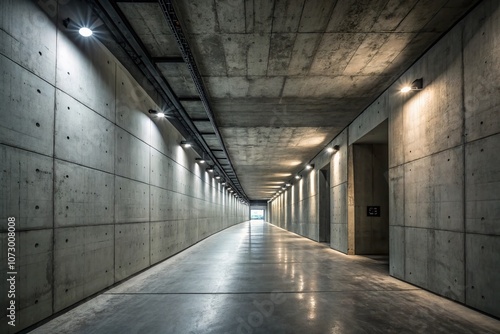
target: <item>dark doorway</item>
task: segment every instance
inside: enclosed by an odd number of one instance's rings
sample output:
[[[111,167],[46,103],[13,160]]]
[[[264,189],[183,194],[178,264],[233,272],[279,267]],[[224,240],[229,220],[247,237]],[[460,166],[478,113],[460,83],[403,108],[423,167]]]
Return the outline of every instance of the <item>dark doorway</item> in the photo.
[[[330,220],[330,164],[328,164],[319,170],[319,241],[322,242],[330,243],[330,227],[331,229]]]
[[[353,165],[351,171],[353,175],[352,195],[354,207],[354,227],[353,231],[355,236],[354,254],[361,255],[388,255],[389,249],[389,202],[388,169],[387,121],[385,121],[370,132],[355,142],[352,148],[352,161]],[[382,257],[378,258],[387,259]]]

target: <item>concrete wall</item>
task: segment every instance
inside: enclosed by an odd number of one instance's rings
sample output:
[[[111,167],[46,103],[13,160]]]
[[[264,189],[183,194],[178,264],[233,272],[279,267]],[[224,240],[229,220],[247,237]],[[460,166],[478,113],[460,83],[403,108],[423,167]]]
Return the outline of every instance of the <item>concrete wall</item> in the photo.
[[[346,169],[353,154],[351,144],[388,118],[389,122],[389,138],[390,274],[401,279],[493,315],[500,316],[500,188],[500,21],[500,2],[491,0],[483,2],[449,32],[355,120],[347,129],[334,139],[334,143],[341,145],[341,150],[332,156],[332,232],[331,247],[345,253],[352,253],[354,224],[347,224],[354,216],[354,204],[348,190],[356,182]],[[293,202],[286,201],[290,190],[269,204],[272,223],[283,226],[283,217]],[[398,91],[403,85],[418,78],[424,78],[424,90],[403,94]],[[315,210],[312,199],[306,203],[301,203],[299,207]],[[308,237],[312,234],[292,228],[288,229]],[[315,213],[308,212],[299,217],[314,217]]]
[[[160,109],[122,66],[96,38],[84,40],[74,31],[65,29],[60,22],[73,10],[84,16],[88,9],[75,7],[76,2],[57,6],[57,1],[39,3],[53,6],[42,9],[32,1],[1,1],[0,14],[0,67],[2,71],[0,90],[0,223],[1,272],[6,273],[7,217],[15,217],[17,221],[17,289],[16,293],[17,327],[8,326],[5,315],[7,304],[6,279],[0,280],[2,317],[0,321],[0,333],[10,333],[18,331],[184,249],[215,232],[248,219],[248,208],[227,194],[215,180],[196,164],[194,152],[177,145],[183,139],[167,120],[152,119],[147,112],[150,108]]]

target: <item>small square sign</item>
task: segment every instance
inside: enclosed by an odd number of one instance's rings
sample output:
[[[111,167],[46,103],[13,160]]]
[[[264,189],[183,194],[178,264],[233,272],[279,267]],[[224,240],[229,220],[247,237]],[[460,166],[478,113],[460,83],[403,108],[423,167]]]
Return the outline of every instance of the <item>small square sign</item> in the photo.
[[[380,206],[367,206],[367,216],[370,217],[380,217]]]

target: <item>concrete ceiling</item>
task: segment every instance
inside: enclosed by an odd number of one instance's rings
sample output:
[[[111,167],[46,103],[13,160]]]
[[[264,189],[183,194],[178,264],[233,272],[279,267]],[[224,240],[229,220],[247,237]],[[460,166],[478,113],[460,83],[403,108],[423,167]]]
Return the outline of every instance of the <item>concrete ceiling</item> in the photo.
[[[291,0],[222,0],[182,1],[174,1],[175,11],[194,57],[223,141],[240,182],[249,198],[254,200],[271,198],[273,190],[297,172],[397,78],[430,46],[478,1],[474,0]],[[182,61],[181,53],[159,4],[149,1],[143,2],[117,1],[118,7],[152,58],[156,59],[157,66],[200,132],[210,132],[211,128],[187,64]],[[216,148],[217,144],[209,135],[205,140]]]

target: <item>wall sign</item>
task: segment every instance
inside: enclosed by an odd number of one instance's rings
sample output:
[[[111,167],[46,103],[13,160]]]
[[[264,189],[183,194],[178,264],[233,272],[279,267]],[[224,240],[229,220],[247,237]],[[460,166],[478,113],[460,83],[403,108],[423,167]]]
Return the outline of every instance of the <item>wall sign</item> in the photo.
[[[380,206],[367,206],[367,216],[370,217],[380,217]]]

